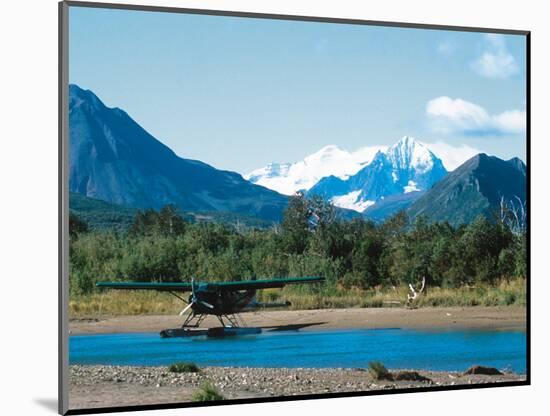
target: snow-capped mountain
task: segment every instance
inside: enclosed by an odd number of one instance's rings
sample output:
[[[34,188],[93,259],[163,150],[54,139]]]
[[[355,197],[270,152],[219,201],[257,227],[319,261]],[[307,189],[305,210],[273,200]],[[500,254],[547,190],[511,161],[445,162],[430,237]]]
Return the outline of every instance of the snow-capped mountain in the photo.
[[[362,168],[355,174],[343,179],[334,175],[323,178],[309,190],[309,194],[317,194],[329,199],[337,206],[362,212],[369,207],[389,196],[414,192],[419,195],[445,176],[447,172],[441,160],[425,146],[411,137],[405,136],[384,152],[378,151],[371,162]]]
[[[340,179],[346,179],[355,174],[370,162],[378,150],[386,150],[385,146],[364,147],[354,152],[349,152],[334,145],[324,147],[315,153],[295,163],[271,163],[264,167],[255,170],[243,176],[249,181],[287,195],[291,195],[300,190],[308,190],[323,178],[332,175]]]

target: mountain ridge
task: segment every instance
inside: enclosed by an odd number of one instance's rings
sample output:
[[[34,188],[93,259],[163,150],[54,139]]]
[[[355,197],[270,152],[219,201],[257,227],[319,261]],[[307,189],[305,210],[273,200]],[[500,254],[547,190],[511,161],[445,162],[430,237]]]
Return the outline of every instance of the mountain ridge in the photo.
[[[217,169],[203,162],[179,157],[168,147],[148,133],[123,110],[107,107],[91,90],[84,90],[72,83],[69,89],[69,126],[70,142],[69,191],[109,202],[139,208],[158,208],[171,203],[185,210],[226,211],[257,216],[271,220],[279,220],[287,201],[286,197],[266,188],[250,183],[237,173]]]
[[[200,161],[182,158],[146,131],[121,108],[108,108],[93,92],[71,84],[69,90],[69,191],[110,203],[138,209],[158,209],[170,203],[187,212],[217,212],[228,213],[270,221],[279,221],[288,202],[288,197],[260,185],[252,183],[236,172],[220,170]],[[301,168],[306,174],[304,182],[311,186],[306,194],[324,196],[335,204],[339,213],[346,219],[358,215],[379,221],[404,209],[413,218],[424,214],[432,220],[448,220],[454,224],[470,221],[479,214],[490,216],[503,198],[510,200],[515,198],[524,203],[526,196],[526,165],[517,157],[507,161],[482,153],[473,157],[451,172],[447,172],[441,160],[425,145],[408,136],[403,136],[396,144],[384,149],[367,148],[352,154],[334,145],[326,146],[297,164],[272,164],[262,171],[260,177],[264,178],[271,173],[273,177],[293,171],[297,176],[290,177],[293,186]],[[336,169],[338,174],[328,174],[312,185],[316,175]],[[344,166],[343,161],[351,161],[352,166]],[[371,157],[369,162],[360,162]],[[99,211],[109,211],[103,207]]]
[[[471,222],[479,215],[484,215],[490,219],[500,207],[501,198],[508,201],[518,198],[525,204],[526,198],[526,166],[518,157],[507,160],[481,153],[468,160],[436,184],[406,209],[409,216],[413,218],[424,215],[433,221],[444,220],[454,225]]]

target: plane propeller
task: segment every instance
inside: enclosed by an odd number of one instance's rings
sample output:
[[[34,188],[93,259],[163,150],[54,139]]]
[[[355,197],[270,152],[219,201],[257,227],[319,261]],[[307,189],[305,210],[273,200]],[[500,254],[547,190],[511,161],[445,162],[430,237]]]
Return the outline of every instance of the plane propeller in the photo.
[[[179,314],[179,316],[183,316],[193,305],[193,304],[198,303],[203,305],[211,309],[214,309],[214,306],[204,301],[199,299],[196,295],[194,278],[192,278],[191,281],[192,296],[191,301]]]

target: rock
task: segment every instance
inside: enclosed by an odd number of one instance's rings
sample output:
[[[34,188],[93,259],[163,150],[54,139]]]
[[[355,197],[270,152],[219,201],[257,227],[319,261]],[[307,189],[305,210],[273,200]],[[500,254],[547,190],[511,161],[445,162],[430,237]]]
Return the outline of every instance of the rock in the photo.
[[[167,373],[164,368],[128,366],[70,366],[70,386],[90,386],[116,382],[132,391],[132,385],[153,389],[166,386],[174,388],[182,387],[195,389],[207,380],[219,387],[228,398],[239,398],[247,391],[255,397],[284,396],[300,394],[317,394],[321,393],[361,391],[424,386],[431,382],[435,385],[453,385],[483,383],[494,380],[514,380],[523,379],[521,375],[507,374],[503,377],[485,378],[453,372],[436,372],[396,371],[391,372],[392,380],[373,381],[364,371],[360,372],[354,369],[304,369],[206,367],[200,374],[176,374]],[[479,374],[480,369],[477,365],[474,370],[469,370],[467,374]]]
[[[492,367],[487,367],[476,365],[471,367],[463,373],[465,374],[463,375],[492,375],[490,376],[497,375],[502,375],[504,374],[497,369]]]

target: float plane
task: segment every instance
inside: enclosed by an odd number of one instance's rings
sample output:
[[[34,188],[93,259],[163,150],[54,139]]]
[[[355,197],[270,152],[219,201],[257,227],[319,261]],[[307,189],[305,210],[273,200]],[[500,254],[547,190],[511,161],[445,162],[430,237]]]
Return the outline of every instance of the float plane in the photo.
[[[187,315],[181,328],[164,330],[159,334],[163,337],[198,335],[206,334],[212,336],[232,335],[261,332],[261,328],[247,328],[237,314],[267,308],[290,306],[290,302],[277,302],[265,303],[256,301],[256,291],[260,289],[281,288],[290,284],[302,284],[319,283],[324,281],[324,277],[291,277],[289,278],[279,278],[255,280],[220,282],[195,282],[193,278],[190,283],[184,282],[100,282],[96,283],[96,287],[120,290],[151,290],[167,292],[175,296],[187,304],[178,315],[182,316]],[[221,328],[211,328],[207,330],[198,330],[199,324],[209,315],[213,315],[218,319],[222,326]],[[191,292],[187,300],[180,293]]]

